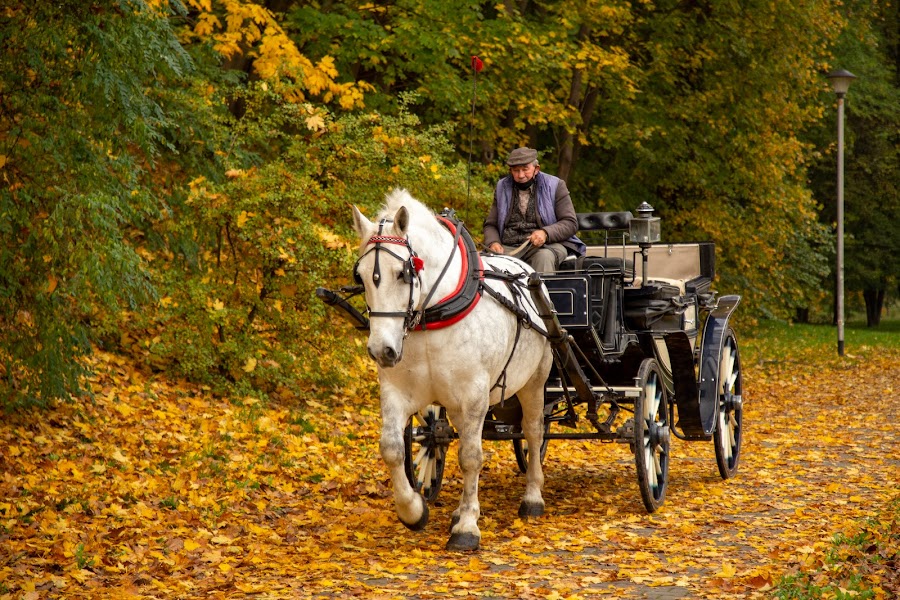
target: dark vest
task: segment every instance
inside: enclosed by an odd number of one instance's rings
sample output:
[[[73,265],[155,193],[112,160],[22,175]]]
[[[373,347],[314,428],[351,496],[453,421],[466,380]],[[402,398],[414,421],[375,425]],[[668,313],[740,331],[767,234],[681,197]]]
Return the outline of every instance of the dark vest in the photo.
[[[501,241],[504,245],[511,246],[517,246],[521,244],[530,237],[531,233],[540,227],[535,200],[534,193],[530,193],[528,203],[524,214],[521,210],[517,191],[514,191],[510,208],[503,232]]]

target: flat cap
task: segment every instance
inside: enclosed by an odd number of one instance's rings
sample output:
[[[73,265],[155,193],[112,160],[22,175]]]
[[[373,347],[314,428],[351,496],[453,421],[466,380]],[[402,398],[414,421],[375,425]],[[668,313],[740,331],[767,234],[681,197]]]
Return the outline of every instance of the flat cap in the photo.
[[[507,161],[507,165],[511,167],[513,166],[526,165],[532,163],[537,160],[537,150],[525,147],[519,147],[510,152]]]

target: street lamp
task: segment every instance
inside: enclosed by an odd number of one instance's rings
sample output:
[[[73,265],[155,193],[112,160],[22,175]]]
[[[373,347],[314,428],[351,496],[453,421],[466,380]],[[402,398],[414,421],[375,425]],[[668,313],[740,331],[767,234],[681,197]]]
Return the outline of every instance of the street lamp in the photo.
[[[838,356],[844,356],[844,247],[844,227],[843,223],[844,215],[844,158],[843,154],[844,146],[843,126],[844,116],[844,98],[852,81],[857,77],[845,69],[841,69],[827,74],[838,100],[837,149],[837,231],[837,298]]]

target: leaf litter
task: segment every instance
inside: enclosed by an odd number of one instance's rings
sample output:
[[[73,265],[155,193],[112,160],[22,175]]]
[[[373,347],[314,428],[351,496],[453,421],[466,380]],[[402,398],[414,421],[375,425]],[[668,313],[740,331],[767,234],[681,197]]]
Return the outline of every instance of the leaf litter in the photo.
[[[822,565],[834,534],[873,514],[896,498],[896,473],[900,467],[897,409],[900,353],[873,352],[838,360],[809,356],[805,363],[745,365],[744,447],[738,477],[724,482],[718,477],[712,443],[675,441],[666,504],[653,516],[643,512],[628,447],[581,440],[551,441],[545,465],[546,515],[536,520],[519,520],[516,512],[524,486],[510,443],[486,442],[480,493],[482,548],[477,554],[452,554],[442,548],[461,487],[453,443],[442,489],[425,532],[410,533],[395,517],[389,479],[378,452],[379,422],[377,399],[361,394],[303,406],[267,405],[251,398],[219,398],[200,387],[143,373],[118,355],[98,354],[91,383],[95,396],[42,413],[7,416],[0,430],[0,598],[447,598],[764,598],[782,575]]]

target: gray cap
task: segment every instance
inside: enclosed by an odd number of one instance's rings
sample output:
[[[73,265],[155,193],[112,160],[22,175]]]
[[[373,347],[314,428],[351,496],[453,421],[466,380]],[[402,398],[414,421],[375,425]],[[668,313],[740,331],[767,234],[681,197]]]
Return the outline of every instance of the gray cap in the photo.
[[[525,147],[521,147],[513,150],[509,155],[507,161],[507,165],[511,167],[530,164],[537,160],[537,151],[533,149]]]

